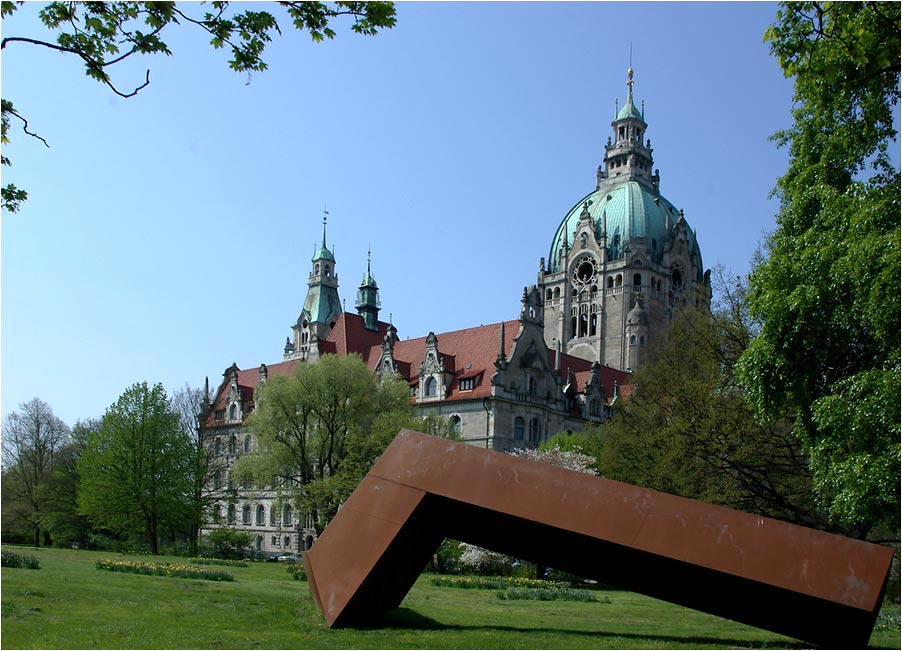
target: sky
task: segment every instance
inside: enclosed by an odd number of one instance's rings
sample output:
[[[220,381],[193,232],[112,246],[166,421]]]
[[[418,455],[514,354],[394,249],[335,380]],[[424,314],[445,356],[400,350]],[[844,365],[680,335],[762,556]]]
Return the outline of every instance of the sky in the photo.
[[[778,11],[773,3],[402,3],[397,4],[397,26],[374,37],[355,35],[339,20],[336,39],[317,44],[287,22],[263,55],[270,69],[250,76],[229,70],[226,51],[214,51],[201,33],[180,26],[163,34],[173,54],[127,60],[113,71],[114,82],[127,91],[140,84],[149,68],[151,83],[135,97],[124,100],[87,76],[77,60],[45,48],[13,42],[2,51],[2,93],[50,145],[49,149],[14,126],[2,180],[28,190],[29,198],[17,214],[4,213],[0,225],[0,344],[3,417],[37,396],[67,423],[100,416],[130,384],[161,382],[170,391],[185,385],[216,387],[233,361],[242,369],[281,361],[285,339],[302,308],[315,245],[322,240],[323,211],[328,210],[327,243],[334,248],[341,295],[350,311],[372,249],[372,273],[380,286],[383,320],[391,319],[404,340],[518,317],[523,287],[533,284],[560,221],[577,201],[593,189],[618,98],[622,107],[631,56],[636,101],[643,102],[663,194],[696,231],[706,269],[718,265],[743,276],[767,233],[774,229],[777,202],[769,196],[788,159],[768,136],[791,125],[792,88],[761,38]],[[3,36],[48,37],[30,3],[2,22]]]

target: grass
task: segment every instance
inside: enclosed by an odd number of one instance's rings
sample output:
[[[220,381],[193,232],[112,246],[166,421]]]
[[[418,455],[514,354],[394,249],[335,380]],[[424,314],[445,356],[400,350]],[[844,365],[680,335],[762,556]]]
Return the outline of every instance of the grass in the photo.
[[[427,577],[420,578],[399,609],[387,614],[381,628],[365,630],[328,630],[313,602],[306,583],[293,580],[282,563],[255,563],[231,569],[235,582],[223,583],[96,571],[94,564],[100,558],[147,561],[147,557],[116,555],[79,550],[29,549],[40,561],[40,570],[2,569],[2,648],[168,649],[441,648],[605,648],[806,648],[801,642],[631,593],[599,590],[598,599],[609,598],[610,603],[499,600],[493,591],[432,586]],[[900,648],[900,633],[885,630],[875,631],[870,644],[879,648]],[[158,557],[153,561],[183,563],[178,557]]]

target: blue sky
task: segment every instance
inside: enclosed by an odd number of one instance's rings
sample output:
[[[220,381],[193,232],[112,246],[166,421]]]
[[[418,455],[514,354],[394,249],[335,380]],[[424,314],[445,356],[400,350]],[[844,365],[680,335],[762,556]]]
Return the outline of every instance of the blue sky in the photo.
[[[264,55],[270,69],[251,78],[228,70],[224,51],[213,51],[201,34],[185,29],[167,33],[173,55],[131,60],[113,74],[122,89],[134,87],[151,68],[151,85],[133,99],[121,99],[85,75],[78,61],[43,48],[11,43],[2,57],[2,92],[50,144],[49,148],[17,131],[3,153],[13,160],[3,177],[31,195],[19,213],[2,215],[2,415],[37,395],[66,422],[101,415],[129,384],[143,380],[175,387],[220,382],[222,371],[234,361],[242,368],[281,361],[283,343],[303,304],[313,245],[322,238],[322,209],[329,210],[328,244],[335,247],[341,294],[351,310],[370,247],[385,320],[390,312],[402,339],[516,318],[523,287],[533,282],[561,218],[593,186],[616,103],[624,101],[631,44],[636,100],[643,101],[662,191],[696,229],[706,268],[719,264],[743,275],[765,233],[773,229],[776,203],[767,197],[786,164],[786,154],[767,138],[791,123],[792,88],[761,39],[778,6],[765,3],[400,3],[397,27],[374,37],[357,36],[339,24],[336,40],[318,44],[287,26]],[[47,38],[30,3],[2,24],[3,34]]]

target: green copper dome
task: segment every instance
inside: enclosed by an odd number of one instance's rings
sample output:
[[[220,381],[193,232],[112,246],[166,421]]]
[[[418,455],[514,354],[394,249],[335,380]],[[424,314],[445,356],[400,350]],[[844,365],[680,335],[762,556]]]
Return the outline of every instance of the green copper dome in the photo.
[[[628,97],[627,102],[623,108],[619,112],[616,119],[620,120],[632,118],[640,120],[644,122],[644,117],[633,102],[631,92]]]
[[[627,243],[634,254],[642,246],[652,261],[658,262],[662,259],[667,243],[680,216],[679,211],[666,199],[639,182],[630,180],[612,186],[605,185],[582,198],[568,212],[555,233],[549,253],[549,271],[553,273],[561,271],[561,251],[565,236],[572,255],[580,249],[581,243],[572,241],[586,201],[591,201],[588,209],[594,225],[596,240],[601,241],[604,221],[607,228],[607,250],[609,260],[623,259]],[[697,253],[698,266],[697,273],[702,274],[701,257],[694,232],[689,228],[689,254]]]

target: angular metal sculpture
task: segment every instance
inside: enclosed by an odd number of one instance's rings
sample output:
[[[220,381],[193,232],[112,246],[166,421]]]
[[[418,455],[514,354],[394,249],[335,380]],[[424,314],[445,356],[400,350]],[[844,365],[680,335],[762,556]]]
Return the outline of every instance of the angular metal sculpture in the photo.
[[[400,432],[304,558],[312,594],[330,627],[350,627],[370,624],[382,612],[398,606],[445,536],[671,602],[780,633],[825,647],[864,648],[875,624],[893,553],[892,549],[514,457],[405,430]]]

